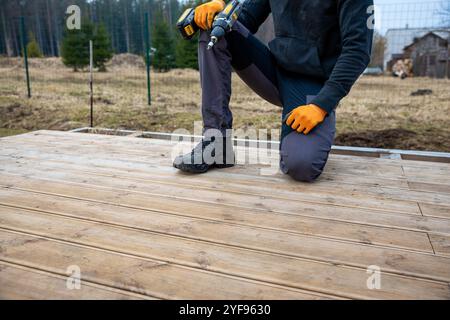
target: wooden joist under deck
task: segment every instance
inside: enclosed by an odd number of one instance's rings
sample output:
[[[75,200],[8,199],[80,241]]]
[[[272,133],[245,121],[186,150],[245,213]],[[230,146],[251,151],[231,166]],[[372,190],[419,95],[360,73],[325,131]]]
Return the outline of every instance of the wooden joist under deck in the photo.
[[[40,131],[0,139],[0,298],[55,299],[384,299],[450,299],[450,163],[352,156],[332,154],[322,177],[314,184],[298,183],[278,172],[266,176],[269,164],[246,164],[223,170],[213,170],[203,175],[189,175],[178,172],[171,166],[174,141],[53,131]],[[67,270],[74,266],[81,271],[81,290],[67,289]],[[381,289],[368,289],[367,280],[371,275],[366,269],[377,265],[381,272]],[[256,159],[258,152],[251,148],[237,150],[248,151],[250,159]],[[276,162],[277,153],[268,157]]]

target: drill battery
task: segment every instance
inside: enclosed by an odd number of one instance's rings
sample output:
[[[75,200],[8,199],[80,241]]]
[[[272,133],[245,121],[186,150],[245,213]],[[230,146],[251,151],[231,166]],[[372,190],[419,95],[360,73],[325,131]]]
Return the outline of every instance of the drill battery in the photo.
[[[194,20],[195,14],[195,10],[194,8],[190,8],[185,10],[183,14],[180,17],[176,25],[180,33],[183,37],[183,38],[187,40],[191,40],[199,29]]]

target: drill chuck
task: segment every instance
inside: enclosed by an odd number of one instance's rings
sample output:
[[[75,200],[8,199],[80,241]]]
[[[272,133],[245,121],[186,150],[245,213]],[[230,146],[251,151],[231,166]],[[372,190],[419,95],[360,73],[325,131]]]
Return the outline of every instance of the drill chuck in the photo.
[[[222,38],[224,37],[227,31],[225,31],[229,28],[228,23],[229,22],[222,18],[218,18],[214,23],[213,28],[210,35],[210,41],[207,48],[209,50]]]

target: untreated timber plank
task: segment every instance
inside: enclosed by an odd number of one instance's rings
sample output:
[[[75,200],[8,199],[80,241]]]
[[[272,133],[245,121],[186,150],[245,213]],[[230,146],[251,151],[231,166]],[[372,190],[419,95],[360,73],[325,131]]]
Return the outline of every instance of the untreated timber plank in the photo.
[[[389,272],[443,281],[450,281],[450,259],[431,255],[346,242],[293,234],[265,229],[230,224],[226,222],[217,223],[217,221],[191,218],[176,216],[103,204],[94,204],[90,202],[21,191],[0,189],[0,204],[49,213],[91,221],[106,223],[130,228],[213,242],[220,244],[293,256],[344,265],[366,268],[368,261]]]
[[[49,142],[48,146],[66,147],[68,145],[76,145],[87,150],[101,146],[101,148],[111,154],[118,153],[126,153],[137,159],[144,159],[147,157],[157,158],[162,153],[166,153],[166,156],[171,154],[172,149],[178,143],[169,141],[149,139],[132,139],[125,137],[113,141],[109,138],[105,138],[102,136],[90,136],[81,134],[74,134],[77,136],[72,136],[66,133],[65,136],[50,137],[46,135],[40,136],[40,144],[45,147],[45,141]],[[395,162],[380,166],[369,163],[359,162],[348,164],[347,162],[339,161],[335,162],[332,155],[327,166],[334,168],[336,164],[345,171],[351,170],[354,175],[354,170],[364,170],[365,174],[373,173],[378,176],[383,175],[392,175],[396,177],[402,176],[403,172],[400,165]],[[253,157],[258,154],[257,149],[253,148],[235,147],[238,152],[248,151],[248,156]],[[32,144],[36,138],[31,136],[27,138],[20,137],[16,139],[23,143],[31,140]],[[271,154],[271,158],[278,159],[278,151],[274,150]],[[184,143],[180,145],[186,145],[191,147],[190,143]],[[132,148],[130,145],[139,146],[139,148]]]
[[[80,143],[90,143],[94,144],[98,143],[125,147],[132,145],[138,145],[141,147],[148,147],[158,145],[163,146],[172,146],[178,143],[178,140],[174,138],[173,141],[160,139],[138,139],[134,137],[126,136],[103,135],[99,134],[54,131],[42,130],[14,137],[13,139],[33,139],[37,137],[41,139],[48,139],[48,141],[67,141],[72,142],[75,140]],[[432,168],[449,172],[450,170],[448,163],[421,161],[397,160],[372,157],[358,156],[352,156],[336,154],[330,154],[330,160],[342,160],[346,163],[367,163],[384,166],[398,166],[404,164],[409,167],[422,168]]]
[[[54,180],[66,183],[78,183],[93,186],[97,189],[105,189],[110,188],[124,191],[128,193],[133,192],[171,199],[182,199],[186,201],[191,201],[214,204],[260,211],[266,211],[317,217],[334,220],[412,230],[442,233],[450,234],[450,223],[444,219],[391,212],[383,212],[362,208],[342,207],[283,199],[279,199],[268,196],[244,195],[236,195],[221,191],[197,189],[193,191],[182,187],[169,186],[147,182],[130,181],[123,178],[103,177],[94,177],[68,172],[49,171],[41,172],[37,170],[21,168],[8,168],[9,172],[21,173],[29,178],[45,177],[44,179]]]
[[[78,290],[69,290],[66,285],[67,277],[22,266],[12,264],[0,261],[0,300],[57,300],[61,299],[70,300],[74,299],[89,300],[96,299],[109,300],[150,299],[152,298],[136,294],[99,285],[83,280],[82,284]]]
[[[429,190],[443,191],[448,190],[448,178],[442,180],[442,176],[448,177],[447,172],[450,172],[449,166],[446,164],[436,164],[428,162],[425,163],[412,161],[396,161],[380,159],[378,160],[383,166],[397,165],[398,162],[408,167],[415,172],[421,172],[419,165],[429,170],[435,166],[441,165],[433,173],[439,172],[437,176],[433,176],[433,183],[420,183],[420,181],[412,180],[414,190],[431,191]],[[171,143],[170,141],[149,140],[142,139],[132,139],[124,137],[125,141],[119,140],[119,144],[114,138],[116,137],[104,137],[100,135],[79,134],[75,134],[77,140],[85,140],[87,136],[87,141],[88,145],[92,144],[99,145],[96,140],[100,140],[102,148],[106,148],[105,143],[115,143],[111,145],[123,149],[122,152],[127,152],[128,145],[135,144],[140,144],[152,147],[156,146],[161,147]],[[62,143],[58,140],[69,139],[70,143],[74,144],[74,136],[69,133],[63,133],[45,132],[43,133],[38,133],[39,138],[48,138],[48,134],[55,139],[55,141],[51,140],[52,143]],[[353,161],[358,162],[358,157],[346,157],[345,161],[340,161],[339,166],[342,166]],[[332,175],[330,176],[326,170],[320,181],[326,181],[328,186],[332,182],[332,178],[330,183],[330,177],[337,178]],[[403,183],[407,182],[398,178],[396,179],[384,179],[383,186],[389,186],[388,182],[393,181]],[[22,140],[25,136],[28,139],[37,139],[33,134],[17,137]],[[150,150],[143,150],[147,154],[154,151],[153,148]],[[341,177],[345,177],[341,169],[338,173]],[[367,158],[369,162],[374,162],[374,159]],[[333,163],[333,158],[331,158],[329,163]],[[383,192],[389,194],[386,190],[380,190]],[[346,156],[338,156],[338,161],[339,159]],[[356,169],[353,165],[351,169]],[[441,183],[436,183],[436,181],[441,181]],[[426,177],[430,177],[429,173]],[[140,143],[145,140],[145,143]],[[367,173],[363,176],[366,177]],[[353,177],[358,177],[357,175]],[[444,180],[446,184],[443,183]]]
[[[75,155],[82,150],[85,157],[98,154],[99,148],[104,153],[108,154],[112,158],[119,158],[126,161],[141,162],[156,165],[172,165],[172,159],[170,150],[165,145],[164,150],[154,150],[154,148],[150,148],[140,155],[134,155],[124,147],[114,146],[117,149],[113,152],[110,147],[100,144],[95,144],[82,145],[69,142],[66,144],[56,141],[46,145],[44,142],[40,142],[37,150],[45,152],[56,156],[64,151],[64,155]],[[345,168],[346,164],[340,162],[336,163],[330,159],[325,170],[325,175],[332,177],[335,175],[348,175],[357,179],[361,172],[354,172],[357,168],[353,167]],[[19,153],[15,152],[14,145],[6,145],[2,147],[4,154],[24,154],[25,151],[27,155],[36,154],[36,145],[34,141],[26,144],[21,143],[21,146],[27,146],[26,150],[20,150]],[[258,160],[257,162],[254,154],[250,152],[249,156],[256,163],[261,164]],[[370,176],[371,168],[365,168],[365,172],[366,176]],[[335,168],[337,165],[340,169],[331,174],[330,168]],[[398,180],[400,176],[394,175],[395,179],[390,179],[394,182]],[[274,166],[278,167],[278,158],[274,162]],[[238,168],[231,168],[227,171],[233,172]],[[395,171],[401,171],[401,168],[397,170]],[[163,147],[158,145],[158,148]]]
[[[268,211],[256,211],[235,207],[231,207],[181,199],[153,196],[136,192],[132,192],[93,187],[89,185],[67,183],[42,179],[35,179],[11,175],[2,175],[9,186],[13,188],[57,195],[103,203],[108,203],[125,207],[155,211],[177,215],[208,219],[218,221],[225,221],[231,223],[304,234],[330,238],[334,238],[372,244],[397,247],[427,252],[433,252],[427,235],[423,232],[404,230],[397,230],[386,227],[374,226],[330,220],[284,213],[275,213]]]
[[[212,171],[207,176],[195,177],[185,175],[181,176],[175,176],[181,179],[174,179],[174,175],[179,173],[173,170],[166,170],[170,167],[155,167],[144,164],[147,174],[158,175],[160,179],[170,180],[174,183],[181,183],[184,181],[191,181],[197,183],[199,187],[211,187],[211,185],[216,189],[222,185],[226,185],[231,184],[228,190],[238,192],[242,189],[241,192],[264,192],[267,188],[271,188],[275,185],[279,194],[288,193],[294,194],[299,200],[328,202],[337,205],[356,205],[370,207],[375,209],[384,210],[382,209],[401,211],[414,214],[420,214],[417,205],[412,201],[407,201],[395,199],[386,199],[386,192],[379,188],[366,192],[366,188],[358,187],[354,186],[340,187],[331,183],[327,184],[323,182],[328,178],[319,183],[307,185],[290,181],[288,177],[283,177],[283,179],[276,179],[271,176],[256,177],[251,175],[231,174],[229,170],[219,173]],[[93,161],[93,159],[85,156],[82,157],[70,156],[72,163],[82,164],[98,171],[104,169],[109,168],[114,171],[121,169],[125,169],[124,165],[130,166],[131,162],[119,163],[120,168],[108,166],[108,163],[113,163],[106,157]],[[61,155],[57,155],[50,160],[47,156],[41,160],[29,159],[36,161],[35,166],[44,167],[51,165],[56,167],[61,160],[53,160],[56,158],[61,159]],[[136,170],[135,175],[139,175],[141,167],[138,163],[133,163],[133,170]],[[25,160],[23,158],[15,160],[16,165],[24,165]],[[1,162],[6,163],[10,162],[9,158],[2,157]],[[260,190],[264,185],[268,185],[266,189]],[[70,165],[67,165],[67,169],[70,169]],[[64,158],[69,159],[65,154]]]
[[[115,155],[108,153],[110,158],[114,157],[119,158],[124,161],[132,162],[136,164],[135,166],[138,167],[139,163],[145,164],[147,167],[155,165],[155,160],[158,165],[163,165],[167,167],[171,167],[171,160],[166,156],[161,158],[161,153],[154,156],[147,155],[139,161],[136,157],[125,156],[126,151],[124,151],[116,157]],[[322,188],[327,186],[330,191],[330,184],[332,185],[336,179],[341,180],[341,178],[347,176],[340,171],[330,175],[326,170],[319,182],[311,185],[311,189],[320,184]],[[257,168],[255,172],[255,166],[244,168],[237,167],[226,170],[226,174],[233,173],[252,173],[249,177],[251,180],[251,175],[259,174],[259,168]],[[403,181],[400,179],[390,180],[384,179],[382,183],[378,183],[378,186],[383,186],[383,189],[370,189],[374,195],[378,195],[385,196],[386,193],[384,185],[389,185],[393,180],[396,184]],[[44,151],[42,148],[37,151],[28,150],[17,153],[17,156],[21,156],[33,154],[38,154],[42,156]],[[53,158],[57,157],[61,157],[61,151],[58,147],[56,153],[50,150],[45,150],[47,154],[47,160],[49,153],[53,155]],[[77,156],[80,152],[74,152],[73,148],[69,148],[64,151],[65,155]],[[358,175],[353,175],[353,180],[358,180],[357,183],[361,184],[363,183],[361,179]],[[79,162],[88,161],[93,152],[85,154],[88,158],[84,157],[84,161],[79,159]],[[364,175],[366,185],[368,180],[373,179],[369,175]],[[287,183],[288,179],[279,175],[274,175],[277,177],[282,177],[284,182]],[[96,147],[94,151],[98,153],[98,147]],[[406,179],[404,182],[405,183],[404,187],[407,188]],[[334,187],[335,191],[341,189]],[[320,183],[321,181],[325,181],[326,183]],[[360,191],[359,188],[354,191]],[[51,147],[55,150],[55,146]]]
[[[432,161],[410,160],[406,159],[393,159],[377,157],[358,156],[354,156],[338,154],[332,154],[333,158],[337,160],[343,160],[347,162],[358,162],[373,163],[381,165],[388,164],[401,164],[399,165],[405,164],[409,166],[418,168],[427,167],[435,168],[439,170],[449,170],[449,163],[438,162]]]
[[[428,216],[440,217],[445,218],[450,218],[450,207],[448,206],[434,205],[433,204],[419,203],[419,206],[421,210],[423,215]]]
[[[448,186],[449,180],[450,175],[446,169],[442,172],[433,168],[422,167],[422,168],[413,167],[406,165],[402,165],[406,176],[408,180],[412,181],[416,181],[428,183],[440,183]]]
[[[321,177],[313,186],[321,185],[323,187],[328,187],[329,190],[336,190],[336,188],[330,188],[337,184],[342,187],[347,184],[351,185],[368,186],[377,186],[382,185],[386,187],[391,187],[408,188],[407,180],[403,177],[387,178],[370,176],[370,180],[367,175],[362,175],[346,174],[339,171],[332,174],[325,170]],[[78,144],[74,145],[76,152],[65,151],[65,154],[51,152],[47,151],[46,153],[33,151],[32,148],[36,147],[36,143],[27,145],[27,150],[21,149],[15,149],[14,145],[10,144],[2,148],[0,156],[9,155],[13,157],[30,157],[38,155],[40,159],[52,160],[61,159],[69,160],[87,163],[95,159],[93,153],[85,153],[81,152],[82,148]],[[149,168],[159,166],[159,169],[171,169],[171,162],[170,152],[159,152],[154,155],[148,153],[153,149],[149,149],[149,152],[145,151],[147,156],[162,158],[153,163],[146,161],[138,161],[134,156],[127,159],[122,159],[126,153],[128,158],[128,151],[124,150],[114,153],[108,153],[110,157],[101,159],[105,161],[105,165],[109,163],[115,163],[116,166],[125,164],[119,160],[133,163],[134,168]],[[284,175],[277,173],[272,177],[284,177],[284,181],[289,181]],[[233,174],[235,169],[231,168],[226,170],[228,175]],[[210,171],[207,176],[215,175],[213,171]],[[263,178],[270,178],[273,176],[267,176]],[[98,144],[98,148],[103,146]],[[42,146],[41,142],[38,146]],[[66,157],[70,154],[70,158]]]
[[[324,183],[320,187],[318,191],[322,188],[329,192],[334,193],[340,193],[343,197],[350,191],[354,197],[360,196],[368,199],[369,203],[372,197],[380,201],[391,202],[392,207],[396,205],[394,200],[411,201],[409,202],[419,201],[427,203],[431,203],[445,205],[450,205],[450,194],[446,193],[424,193],[420,191],[410,190],[406,193],[403,189],[387,188],[382,185],[371,187],[367,187],[363,189],[359,187],[341,188],[337,188],[333,186],[334,190]],[[45,152],[52,155],[57,158],[72,156],[76,157],[79,152],[70,146],[64,146],[64,156],[59,154],[63,151],[53,145],[48,151],[41,147],[24,151],[19,151],[16,156],[25,155],[23,154],[37,156],[41,155]],[[148,166],[152,164],[171,166],[171,160],[167,158],[162,160],[157,158],[156,159],[148,155],[144,157],[136,158],[123,153],[118,155],[123,161],[127,161],[135,163],[139,162],[144,163]],[[236,167],[221,171],[223,176],[229,173],[239,173],[249,175],[249,181],[252,181],[252,177],[260,174],[260,167],[254,166]],[[89,160],[90,154],[96,154],[93,156],[98,158],[101,151],[98,147],[91,148],[91,153],[84,153],[83,158],[77,160],[82,163],[84,159]],[[417,212],[417,208],[412,204],[405,203],[403,207],[412,212]],[[311,191],[317,188],[315,183],[307,187],[309,188],[303,188]],[[105,153],[102,157],[106,159],[114,157],[109,153]],[[286,177],[278,181],[285,184],[289,181]],[[296,182],[295,186],[298,188],[303,185]],[[442,188],[437,185],[434,189]],[[371,177],[367,173],[365,177]],[[3,152],[9,149],[5,149]]]
[[[8,231],[0,230],[0,243],[3,249],[0,253],[0,259],[29,266],[50,272],[64,275],[68,266],[77,265],[81,270],[82,281],[89,281],[137,294],[152,296],[163,299],[314,299],[337,298],[333,296],[328,296],[245,279],[182,266],[147,258],[122,254],[89,246],[78,245],[63,241]]]
[[[38,170],[53,171],[75,172],[81,175],[110,177],[127,179],[131,181],[135,180],[146,183],[172,185],[193,190],[198,189],[215,190],[232,193],[238,196],[241,194],[263,196],[268,195],[281,199],[293,199],[298,201],[346,207],[353,207],[368,208],[376,210],[405,212],[411,214],[421,214],[416,202],[382,198],[365,194],[359,189],[349,193],[336,188],[313,190],[310,186],[302,184],[287,184],[282,182],[259,184],[248,179],[237,181],[230,179],[227,175],[223,175],[218,179],[209,179],[205,176],[201,177],[189,175],[178,175],[177,171],[169,174],[162,174],[156,170],[144,172],[126,171],[116,168],[93,168],[89,165],[83,164],[82,160],[72,163],[48,160],[24,159],[15,159],[12,169],[9,159],[0,159],[0,164],[5,172],[13,172],[17,166],[21,172],[25,172],[30,167],[34,173]]]
[[[325,173],[322,180],[310,187],[309,185],[306,189],[309,190],[314,188],[322,182],[323,182],[327,183],[323,185],[329,185],[333,183],[334,182],[327,181],[330,180],[326,177],[326,173]],[[383,190],[378,190],[375,192],[381,196],[384,196],[387,192],[388,196],[391,196],[391,192],[385,188],[381,189]],[[101,136],[94,136],[90,135],[92,141],[96,141],[98,137],[99,140],[102,140],[103,137]],[[361,188],[356,188],[352,193],[352,195],[357,196],[357,192],[361,190],[362,192]],[[137,141],[136,143],[140,142],[142,141],[138,139],[132,140],[132,139],[127,141],[129,145],[131,141]],[[386,185],[386,181],[398,181],[396,180],[386,180],[385,178],[385,182],[383,182],[382,186]],[[151,142],[154,143],[169,143],[165,141],[157,141],[155,142]],[[289,181],[284,181],[284,183],[280,186],[282,187],[285,185],[287,185]],[[369,177],[365,176],[364,176],[364,181],[367,181]],[[248,182],[251,182],[251,178],[253,177],[248,176]],[[134,167],[138,167],[138,163],[136,163],[135,162]],[[234,175],[230,175],[228,170],[227,175],[228,176],[236,176]],[[61,138],[61,139],[65,136],[57,136],[57,138]],[[208,175],[209,176],[211,176],[215,174],[213,172]],[[334,188],[338,190],[343,188],[342,187],[338,187],[340,188]],[[297,186],[303,186],[300,184],[294,184]],[[415,163],[410,161],[409,161],[406,163]],[[85,137],[85,135],[81,135],[80,137]],[[81,160],[79,160],[77,161],[81,162],[85,162]],[[328,193],[330,192],[330,188],[328,188]],[[66,135],[70,136],[70,134],[66,133]],[[428,196],[427,198],[429,199],[432,197]],[[270,177],[268,177],[267,180],[270,180]],[[108,140],[109,142],[115,140]],[[124,148],[124,146],[119,146],[122,148]],[[388,160],[385,160],[381,159],[386,162]],[[108,137],[108,139],[111,139],[111,137]],[[424,163],[428,165],[430,164],[428,163]],[[390,201],[385,199],[384,201]],[[242,184],[242,180],[241,178],[241,182]],[[34,139],[36,139],[35,136]],[[337,176],[335,175],[334,175],[335,177]],[[352,157],[347,157],[350,158]],[[347,162],[349,161],[348,159]],[[359,176],[354,176],[357,177]]]
[[[412,190],[426,191],[431,192],[443,193],[450,194],[450,184],[442,184],[419,182],[412,181],[408,181],[409,188]],[[448,176],[450,181],[450,173]]]
[[[430,240],[434,249],[437,255],[438,254],[444,255],[450,257],[450,236],[446,235],[438,235],[430,234]]]
[[[125,137],[120,137],[123,139],[115,139],[115,137],[105,137],[100,135],[78,134],[71,135],[71,133],[51,132],[40,132],[35,134],[40,136],[41,139],[43,134],[46,139],[48,134],[55,139],[50,142],[55,143],[62,142],[59,140],[71,139],[63,143],[66,144],[76,144],[74,137],[78,140],[85,141],[105,148],[103,144],[107,143],[111,144],[123,152],[127,151],[128,146],[135,144],[151,147],[158,146],[162,146],[172,143],[169,141],[152,140],[140,139],[132,139]],[[427,163],[411,161],[400,161],[408,166],[417,168],[419,164],[429,169],[430,166],[439,165],[441,171],[446,168],[448,171],[449,165],[445,164],[437,164],[426,162]],[[344,164],[352,161],[354,157],[342,156],[336,155],[337,159],[345,158],[345,161],[340,161]],[[378,159],[380,163],[385,165],[392,162],[396,163],[396,161],[382,159]],[[445,185],[433,184],[434,188],[443,188],[439,186],[445,187]],[[34,134],[30,134],[28,139],[36,139]],[[367,157],[367,162],[374,162],[375,160]],[[387,181],[398,181],[393,179],[385,180],[385,185]],[[153,151],[153,147],[151,150],[145,150],[142,152],[148,153],[148,151]],[[326,181],[326,174],[325,172],[324,176]],[[330,185],[330,182],[326,183]],[[353,161],[358,161],[357,159]],[[97,142],[100,141],[100,144]],[[208,174],[212,175],[213,173]]]
[[[77,135],[76,140],[67,136],[68,142],[64,141],[64,137],[57,137],[57,139],[50,140],[52,144],[45,145],[45,135],[39,145],[44,148],[55,148],[62,149],[67,148],[72,145],[82,148],[87,152],[97,149],[100,147],[109,154],[121,154],[121,157],[127,156],[128,158],[140,161],[161,162],[165,164],[171,163],[171,155],[175,143],[164,141],[155,145],[154,140],[149,140],[145,143],[139,143],[141,151],[137,148],[130,148],[130,144],[134,144],[134,140],[130,140],[126,142],[122,142],[118,140],[113,144],[108,144],[101,140],[94,141],[92,137],[83,144],[83,136],[79,137]],[[396,163],[379,165],[368,163],[347,163],[343,161],[334,161],[331,156],[327,164],[326,169],[329,173],[363,174],[367,176],[392,177],[403,177],[403,171],[400,165]],[[237,149],[239,158],[239,152],[246,154],[253,159],[258,154],[257,149],[238,147]],[[271,157],[278,160],[278,156],[275,151]],[[31,140],[31,146],[35,141]],[[22,143],[26,143],[22,138]],[[136,139],[138,143],[141,140]],[[164,153],[164,157],[160,156]]]
[[[409,189],[385,187],[382,184],[374,187],[361,188],[357,185],[342,188],[342,192],[349,192],[349,189],[357,195],[360,190],[367,195],[383,197],[386,199],[392,199],[408,201],[421,201],[427,203],[446,205],[450,205],[450,196],[448,193],[428,192],[418,191]],[[219,174],[226,175],[228,172],[237,173],[244,175],[250,180],[259,175],[261,166],[251,165],[249,166],[235,166],[237,167],[222,170]],[[270,177],[269,175],[268,180],[272,179],[276,179],[280,182],[282,181],[278,176]],[[364,175],[364,172],[359,174],[363,176],[368,180],[372,179],[370,175]],[[447,176],[441,176],[441,180],[448,181],[449,177]],[[322,182],[323,185],[329,182],[326,177]],[[441,184],[437,179],[434,184]],[[310,188],[314,189],[315,182]],[[291,183],[299,183],[293,181]],[[262,178],[266,180],[266,177]]]
[[[87,245],[92,245],[102,249],[113,250],[123,253],[162,260],[169,262],[233,275],[302,289],[351,298],[421,299],[450,299],[450,290],[448,283],[435,281],[417,279],[409,277],[383,273],[383,284],[381,290],[369,290],[366,285],[367,279],[366,270],[310,261],[249,250],[231,248],[214,244],[145,232],[113,227],[93,222],[85,223],[77,220],[23,210],[2,207],[0,211],[0,227]]]

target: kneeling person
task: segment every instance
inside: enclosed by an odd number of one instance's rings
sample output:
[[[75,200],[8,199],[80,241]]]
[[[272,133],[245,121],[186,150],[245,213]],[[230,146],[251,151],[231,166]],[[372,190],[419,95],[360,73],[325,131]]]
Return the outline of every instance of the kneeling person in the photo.
[[[201,30],[199,41],[199,64],[202,92],[202,112],[205,138],[189,154],[175,158],[174,166],[180,170],[196,173],[203,173],[214,167],[223,168],[233,166],[235,160],[232,145],[231,133],[233,118],[229,105],[231,93],[231,73],[233,68],[245,83],[264,99],[282,108],[282,125],[280,155],[280,169],[296,180],[310,182],[319,177],[326,163],[334,139],[336,123],[335,110],[341,99],[345,97],[369,63],[372,44],[373,30],[369,22],[373,0],[247,0],[238,21],[224,39],[216,44],[212,50],[206,50],[214,15],[224,9],[225,3],[221,0],[214,0],[198,6],[195,11],[195,21]],[[273,17],[275,30],[275,39],[266,46],[253,35],[271,12]]]

